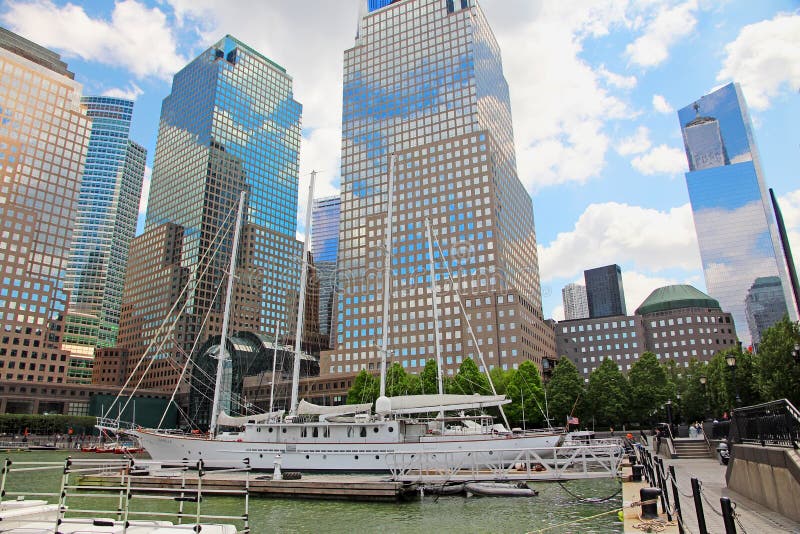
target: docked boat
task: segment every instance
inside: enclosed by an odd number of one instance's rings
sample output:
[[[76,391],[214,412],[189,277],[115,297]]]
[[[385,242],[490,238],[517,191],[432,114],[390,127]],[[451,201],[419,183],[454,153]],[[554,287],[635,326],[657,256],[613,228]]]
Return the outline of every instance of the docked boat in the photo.
[[[465,412],[497,408],[502,415],[502,405],[511,402],[502,395],[453,395],[443,393],[441,377],[442,361],[437,349],[439,373],[439,394],[390,397],[385,396],[386,357],[388,352],[388,328],[383,329],[381,356],[380,393],[373,412],[371,403],[339,406],[320,406],[298,400],[299,371],[307,270],[304,263],[301,274],[290,414],[278,412],[238,417],[230,416],[220,409],[227,355],[226,340],[233,277],[229,277],[218,361],[210,428],[207,434],[180,434],[170,430],[134,428],[127,430],[155,460],[165,462],[178,460],[199,461],[210,467],[234,467],[246,462],[254,469],[272,469],[276,463],[284,469],[297,471],[388,472],[416,454],[439,455],[439,459],[453,465],[461,465],[468,457],[470,465],[509,465],[530,449],[546,450],[558,446],[563,434],[556,431],[513,433],[487,415],[467,416]],[[389,322],[390,248],[386,248],[383,325]],[[230,272],[235,270],[244,194],[242,193],[231,255]],[[120,430],[118,420],[101,420],[99,427],[116,432]],[[386,243],[391,243],[391,204],[390,200]],[[303,258],[307,259],[310,236],[306,237]],[[313,176],[309,193],[309,203],[313,198]],[[433,302],[436,303],[435,286],[432,282]],[[310,230],[311,224],[308,218],[305,227]]]
[[[482,482],[472,482],[464,484],[464,489],[468,495],[484,496],[511,497],[528,497],[537,496],[538,492],[534,490],[524,483]]]

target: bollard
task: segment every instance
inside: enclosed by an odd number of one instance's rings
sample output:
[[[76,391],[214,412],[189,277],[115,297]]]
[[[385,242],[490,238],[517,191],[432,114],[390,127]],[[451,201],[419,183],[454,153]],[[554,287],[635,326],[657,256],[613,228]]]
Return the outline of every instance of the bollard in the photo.
[[[642,480],[642,476],[644,468],[644,466],[642,465],[636,464],[632,466],[632,481],[635,482],[641,482]]]
[[[272,480],[283,480],[281,469],[282,459],[280,454],[275,455],[274,465],[273,463],[274,468],[273,473]]]
[[[698,478],[691,478],[691,483],[697,518],[699,533],[702,534],[709,534],[706,526],[702,501],[700,490],[700,484]]]
[[[642,512],[641,519],[658,519],[659,515],[658,512],[658,499],[661,494],[661,490],[658,488],[649,488],[640,488],[640,500],[643,504],[641,506]],[[645,501],[653,501],[646,504]]]
[[[735,524],[733,507],[731,502],[728,497],[721,497],[720,500],[723,518],[726,534],[736,534],[737,530]]]

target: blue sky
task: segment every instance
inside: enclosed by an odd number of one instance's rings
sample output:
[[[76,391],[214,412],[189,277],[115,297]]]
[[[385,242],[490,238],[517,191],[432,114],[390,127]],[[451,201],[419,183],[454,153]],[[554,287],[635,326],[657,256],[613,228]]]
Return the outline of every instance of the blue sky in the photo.
[[[767,184],[778,192],[797,256],[800,256],[800,180],[797,176],[800,144],[800,5],[797,0],[560,1],[486,0],[481,2],[500,44],[511,94],[519,173],[534,201],[545,316],[561,317],[561,288],[568,282],[580,280],[584,269],[616,262],[622,266],[628,309],[631,313],[652,290],[664,284],[687,282],[705,290],[683,172],[687,168],[676,111],[724,83],[740,81],[750,108]],[[305,182],[311,169],[319,171],[316,197],[338,193],[342,53],[354,43],[359,0],[135,0],[115,1],[5,0],[0,5],[0,24],[40,44],[60,52],[88,94],[125,95],[136,99],[132,138],[149,149],[148,166],[152,165],[161,101],[169,92],[173,72],[228,32],[284,66],[294,78],[295,96],[303,105],[304,138],[301,153],[301,212],[305,205]]]

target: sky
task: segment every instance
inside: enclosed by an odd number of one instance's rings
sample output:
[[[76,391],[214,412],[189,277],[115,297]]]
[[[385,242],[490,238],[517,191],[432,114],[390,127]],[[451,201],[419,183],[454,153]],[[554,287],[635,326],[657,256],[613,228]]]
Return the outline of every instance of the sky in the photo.
[[[478,0],[499,42],[511,95],[519,177],[533,198],[545,316],[562,320],[561,287],[583,279],[582,270],[613,263],[621,265],[628,313],[632,313],[653,289],[673,283],[687,283],[706,290],[684,176],[687,166],[676,110],[732,80],[740,83],[749,106],[766,182],[778,195],[796,257],[800,257],[800,180],[797,175],[800,143],[800,3],[796,0],[594,0]],[[235,36],[287,69],[294,80],[295,97],[303,106],[298,225],[302,233],[309,173],[318,170],[315,198],[339,193],[343,51],[354,44],[360,0],[75,0],[3,0],[0,4],[0,25],[61,54],[87,93],[135,98],[132,139],[148,148],[148,168],[140,211],[139,232],[142,227],[162,99],[169,93],[173,74],[227,33]]]

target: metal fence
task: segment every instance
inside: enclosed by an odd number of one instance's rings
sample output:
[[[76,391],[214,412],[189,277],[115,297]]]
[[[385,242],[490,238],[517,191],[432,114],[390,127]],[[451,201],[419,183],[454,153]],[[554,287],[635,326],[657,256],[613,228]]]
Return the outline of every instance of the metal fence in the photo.
[[[800,412],[786,399],[780,400],[733,410],[729,438],[730,443],[738,443],[759,444],[763,446],[791,447],[797,449],[800,445]]]

